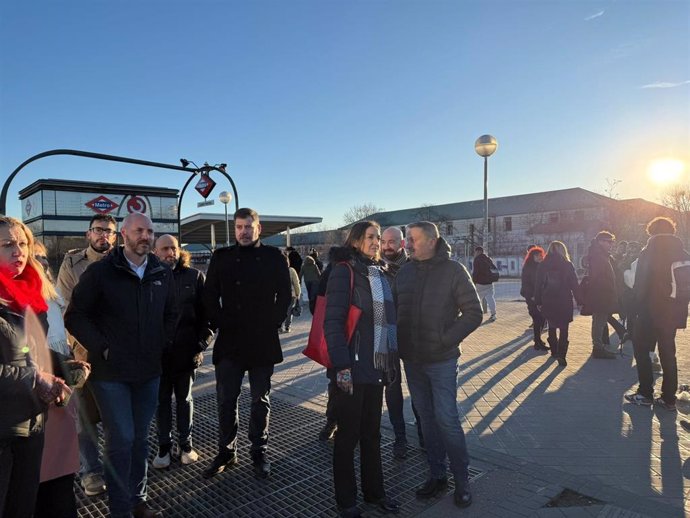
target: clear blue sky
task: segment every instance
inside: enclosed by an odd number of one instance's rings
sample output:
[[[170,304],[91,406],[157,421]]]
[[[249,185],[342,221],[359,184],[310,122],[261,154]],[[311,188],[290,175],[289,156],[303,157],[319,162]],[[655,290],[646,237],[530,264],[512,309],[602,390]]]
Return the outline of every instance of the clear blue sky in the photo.
[[[690,163],[690,3],[684,0],[624,1],[492,1],[325,1],[73,1],[65,2],[3,2],[0,6],[0,180],[32,154],[55,148],[72,148],[173,163],[183,156],[200,164],[226,162],[238,187],[240,202],[267,214],[321,216],[329,226],[338,226],[348,207],[370,201],[388,210],[482,198],[482,162],[472,149],[477,136],[491,132],[500,146],[490,161],[490,197],[579,186],[602,193],[607,178],[623,180],[618,186],[620,197],[643,197],[657,202],[661,188],[646,177],[647,166],[652,159],[671,157]],[[26,168],[12,184],[8,212],[18,215],[17,191],[38,178],[63,178],[182,187],[186,177],[179,173],[124,166],[77,158],[46,158]],[[191,190],[183,206],[183,216],[194,213],[199,196]]]

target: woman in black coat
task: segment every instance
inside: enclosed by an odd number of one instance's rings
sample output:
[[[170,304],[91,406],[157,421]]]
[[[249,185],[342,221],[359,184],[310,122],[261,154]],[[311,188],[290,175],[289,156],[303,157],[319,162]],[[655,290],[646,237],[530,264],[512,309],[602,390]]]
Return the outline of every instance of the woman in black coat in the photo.
[[[548,350],[541,337],[545,321],[544,317],[537,307],[534,298],[537,271],[539,264],[543,261],[545,253],[542,247],[534,246],[528,251],[523,264],[521,276],[521,286],[520,295],[524,297],[526,301],[529,315],[532,319],[532,324],[534,336],[534,349],[543,351]]]
[[[33,517],[40,477],[41,461],[44,443],[44,413],[50,404],[64,404],[72,391],[63,380],[42,368],[49,369],[48,349],[42,351],[39,343],[29,349],[27,345],[47,329],[46,312],[48,308],[45,299],[44,285],[47,281],[42,268],[34,256],[34,238],[29,228],[17,219],[0,215],[0,408],[0,516],[7,518]]]
[[[364,501],[377,505],[384,512],[398,512],[398,504],[385,496],[380,449],[380,424],[384,383],[396,376],[391,367],[396,364],[397,350],[395,323],[395,311],[390,287],[385,275],[385,267],[379,258],[380,242],[380,227],[376,222],[365,221],[357,223],[352,227],[343,247],[331,251],[332,271],[328,280],[324,329],[329,355],[333,368],[329,370],[329,377],[337,383],[337,389],[333,395],[338,430],[335,436],[333,463],[335,497],[342,516],[352,518],[361,516],[356,504],[357,492],[354,465],[354,449],[360,443],[361,483]],[[347,323],[350,304],[361,310],[361,315],[349,339],[347,335]],[[375,314],[374,305],[385,309]]]
[[[573,320],[573,296],[579,301],[578,288],[578,282],[574,267],[571,262],[566,245],[559,241],[554,241],[549,245],[547,254],[537,270],[534,299],[536,304],[547,321],[549,327],[547,339],[551,349],[551,355],[557,359],[560,366],[567,366],[566,357],[569,343],[568,338],[569,323]]]

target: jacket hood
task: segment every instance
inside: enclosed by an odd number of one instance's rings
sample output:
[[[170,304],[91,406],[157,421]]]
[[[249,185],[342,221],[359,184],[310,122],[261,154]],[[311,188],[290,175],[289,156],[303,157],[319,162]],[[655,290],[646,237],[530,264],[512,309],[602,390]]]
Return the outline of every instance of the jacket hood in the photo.
[[[430,260],[434,262],[437,262],[449,260],[451,257],[451,247],[443,237],[439,237],[436,244],[436,251],[434,256]]]
[[[309,264],[315,264],[315,262],[313,258],[310,256],[308,255],[304,257],[303,262],[304,265]]]
[[[648,239],[645,249],[647,249],[649,253],[666,253],[673,254],[674,257],[679,255],[684,249],[682,241],[674,234],[659,234],[652,236]]]
[[[191,267],[191,253],[188,251],[183,249],[181,250],[180,251],[180,256],[177,263],[176,267],[188,268]]]
[[[329,262],[334,263],[351,260],[354,257],[355,251],[352,247],[332,247],[329,251]]]

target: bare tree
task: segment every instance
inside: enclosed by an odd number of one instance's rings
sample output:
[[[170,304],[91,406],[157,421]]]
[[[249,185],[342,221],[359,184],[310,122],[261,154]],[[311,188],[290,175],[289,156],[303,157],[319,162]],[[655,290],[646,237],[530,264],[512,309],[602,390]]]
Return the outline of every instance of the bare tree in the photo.
[[[378,212],[386,210],[370,202],[368,202],[363,204],[354,206],[347,210],[343,217],[343,222],[347,225],[351,224],[364,219]]]
[[[620,197],[618,190],[618,185],[622,183],[621,179],[610,178],[606,177],[606,186],[604,189],[604,194],[608,197],[612,199],[619,199]]]
[[[687,247],[690,236],[690,185],[677,184],[672,186],[662,194],[660,201],[662,205],[671,209],[677,213],[676,217],[677,228],[679,236]]]

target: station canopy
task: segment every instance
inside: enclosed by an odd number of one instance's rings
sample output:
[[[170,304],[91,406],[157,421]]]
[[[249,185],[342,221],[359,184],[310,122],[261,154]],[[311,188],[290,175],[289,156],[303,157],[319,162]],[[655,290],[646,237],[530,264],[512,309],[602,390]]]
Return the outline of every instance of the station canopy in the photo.
[[[212,241],[212,233],[211,229],[213,225],[216,243],[221,244],[225,243],[226,238],[225,215],[216,213],[198,213],[181,219],[181,234],[180,243],[187,245],[193,244],[210,245]],[[265,238],[293,229],[322,222],[322,217],[279,216],[275,215],[260,215],[260,221],[262,228],[261,238]],[[234,244],[234,235],[232,215],[229,214],[230,242]]]

